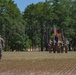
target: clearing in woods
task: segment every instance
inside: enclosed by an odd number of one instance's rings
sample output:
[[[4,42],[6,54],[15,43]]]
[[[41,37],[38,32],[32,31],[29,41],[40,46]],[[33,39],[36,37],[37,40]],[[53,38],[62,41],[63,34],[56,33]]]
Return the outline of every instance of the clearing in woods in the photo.
[[[59,54],[55,53],[54,55],[54,53],[44,52],[3,52],[3,56],[1,60],[0,61],[0,75],[76,75],[76,52],[61,53]]]

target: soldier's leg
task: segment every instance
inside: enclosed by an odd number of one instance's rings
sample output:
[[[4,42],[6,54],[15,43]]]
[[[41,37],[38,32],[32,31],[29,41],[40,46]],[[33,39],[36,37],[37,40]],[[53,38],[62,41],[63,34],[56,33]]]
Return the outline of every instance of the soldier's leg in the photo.
[[[2,57],[2,52],[0,47],[0,60]]]
[[[57,52],[56,51],[55,45],[53,45],[53,53]]]
[[[61,46],[61,53],[63,53],[63,46]]]
[[[51,53],[51,48],[49,46],[49,53]]]
[[[49,47],[49,53],[51,53],[51,44]]]
[[[60,53],[61,49],[59,46],[55,49],[57,49],[57,53]]]
[[[69,52],[68,51],[68,49],[66,45],[65,47],[65,53]]]

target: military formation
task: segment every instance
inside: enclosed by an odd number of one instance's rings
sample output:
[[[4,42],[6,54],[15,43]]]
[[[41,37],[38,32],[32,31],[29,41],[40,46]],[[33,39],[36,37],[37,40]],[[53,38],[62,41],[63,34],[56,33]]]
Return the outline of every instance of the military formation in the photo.
[[[54,53],[63,53],[63,52],[67,53],[69,49],[69,41],[65,39],[64,41],[60,41],[56,42],[55,40],[51,40],[50,38],[49,45],[49,53],[53,52]]]

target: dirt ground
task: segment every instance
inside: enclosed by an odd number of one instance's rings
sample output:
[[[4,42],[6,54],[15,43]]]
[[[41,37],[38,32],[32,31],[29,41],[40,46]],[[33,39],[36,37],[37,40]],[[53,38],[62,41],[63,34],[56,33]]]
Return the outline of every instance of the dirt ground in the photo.
[[[0,75],[76,75],[76,52],[71,52],[59,54],[55,53],[57,54],[46,52],[3,52],[3,56],[1,60],[0,61]]]

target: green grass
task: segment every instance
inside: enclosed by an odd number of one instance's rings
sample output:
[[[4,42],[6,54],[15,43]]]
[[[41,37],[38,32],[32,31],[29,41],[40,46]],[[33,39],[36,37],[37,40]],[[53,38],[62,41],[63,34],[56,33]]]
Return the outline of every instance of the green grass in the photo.
[[[76,52],[68,52],[67,54],[65,53],[59,54],[55,53],[57,54],[46,52],[3,52],[3,56],[1,61],[0,59],[0,75],[75,75],[76,73]]]

